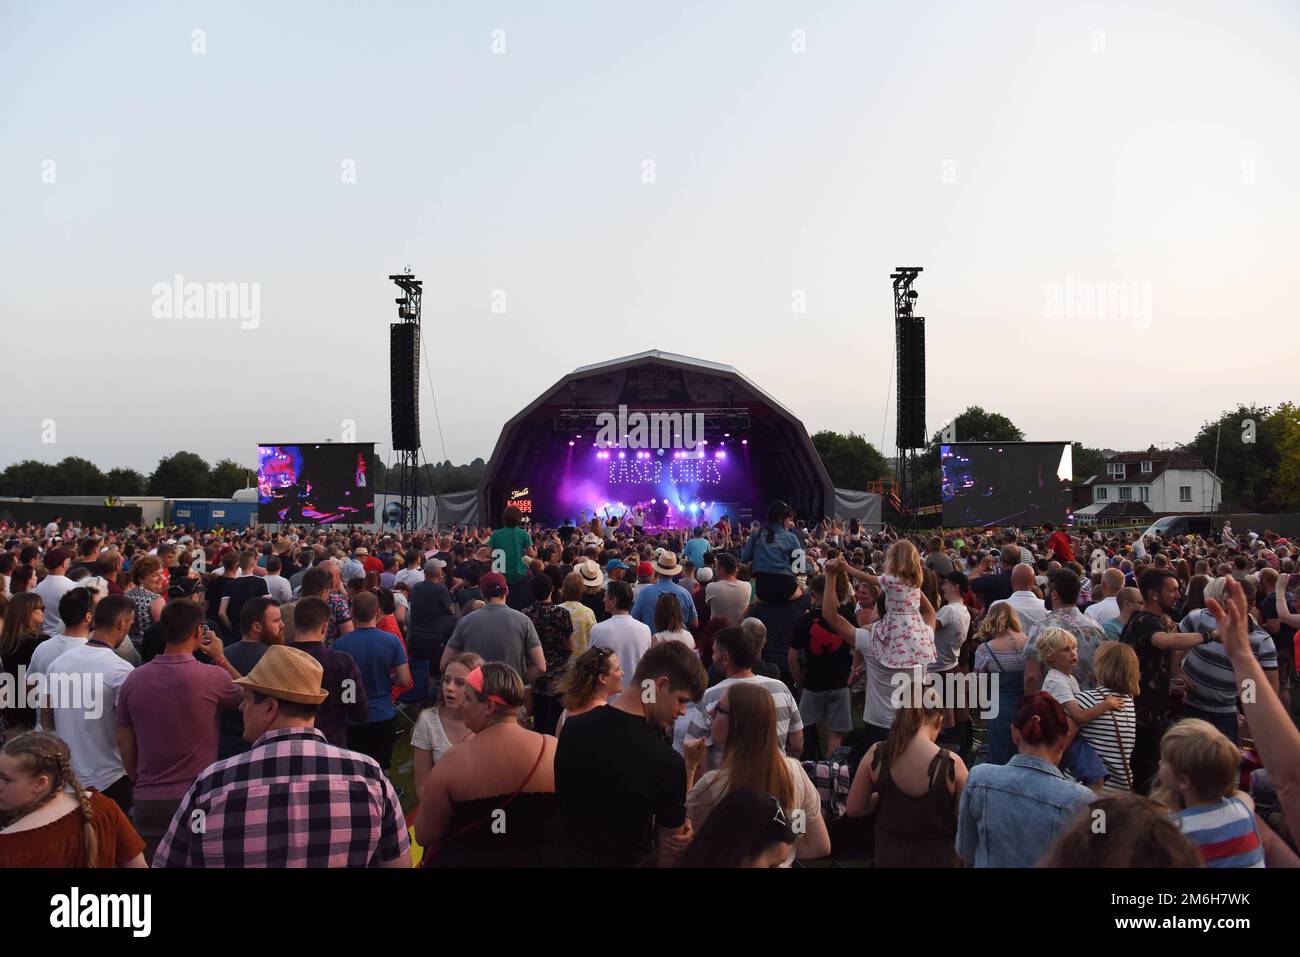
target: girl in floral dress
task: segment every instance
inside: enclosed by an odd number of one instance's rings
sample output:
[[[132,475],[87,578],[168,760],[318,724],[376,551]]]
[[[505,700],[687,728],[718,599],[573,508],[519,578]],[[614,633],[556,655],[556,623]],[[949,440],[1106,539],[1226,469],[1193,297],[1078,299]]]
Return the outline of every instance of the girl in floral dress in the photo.
[[[888,668],[922,667],[936,660],[933,629],[926,620],[933,620],[934,610],[920,590],[923,578],[923,566],[918,551],[910,541],[900,540],[891,545],[886,555],[884,573],[878,577],[885,590],[886,614],[875,627],[873,638],[877,657]]]

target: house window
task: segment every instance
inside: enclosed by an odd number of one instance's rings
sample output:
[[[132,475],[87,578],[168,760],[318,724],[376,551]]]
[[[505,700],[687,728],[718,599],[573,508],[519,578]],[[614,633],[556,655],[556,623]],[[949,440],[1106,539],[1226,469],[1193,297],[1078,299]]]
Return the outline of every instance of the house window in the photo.
[[[1108,490],[1105,486],[1095,488],[1095,500],[1102,501],[1106,501],[1108,498]]]
[[[1183,503],[1190,503],[1192,500],[1192,486],[1179,486],[1179,501]]]
[[[1140,472],[1143,474],[1150,474],[1153,470],[1153,461],[1142,461],[1140,464]]]
[[[1150,486],[1140,486],[1138,490],[1139,492],[1139,501],[1144,502],[1148,502],[1149,500]]]
[[[1132,487],[1128,486],[1121,486],[1119,489],[1119,495],[1118,497],[1120,501],[1132,501]]]
[[[1125,463],[1112,463],[1108,464],[1108,471],[1111,478],[1122,479],[1126,478]]]

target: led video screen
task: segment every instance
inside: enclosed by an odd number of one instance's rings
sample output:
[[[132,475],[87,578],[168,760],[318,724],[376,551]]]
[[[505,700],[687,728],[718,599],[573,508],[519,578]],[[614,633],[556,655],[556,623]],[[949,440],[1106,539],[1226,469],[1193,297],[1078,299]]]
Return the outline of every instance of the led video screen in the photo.
[[[1046,521],[1061,525],[1067,524],[1072,504],[1072,444],[1067,442],[978,443],[970,442],[941,445],[941,488],[943,524],[948,527],[973,527],[1041,524]]]
[[[307,444],[261,444],[258,450],[258,520],[265,524],[368,524],[374,522],[374,443]]]

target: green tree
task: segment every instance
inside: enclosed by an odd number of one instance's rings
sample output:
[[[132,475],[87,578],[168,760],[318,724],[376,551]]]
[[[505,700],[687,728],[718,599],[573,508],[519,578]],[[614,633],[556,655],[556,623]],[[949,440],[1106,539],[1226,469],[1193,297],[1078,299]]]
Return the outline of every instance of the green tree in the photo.
[[[892,474],[889,465],[879,451],[861,435],[852,432],[846,435],[832,431],[824,430],[812,435],[811,440],[821,459],[834,486],[849,489],[863,489],[871,481]]]
[[[157,467],[148,480],[148,494],[177,498],[192,497],[202,498],[210,495],[210,481],[211,471],[207,462],[199,456],[191,452],[181,451],[160,460]]]
[[[1274,484],[1280,510],[1300,510],[1300,406],[1290,402],[1285,402],[1272,412],[1265,423],[1266,438],[1274,445],[1278,458]]]
[[[1024,434],[1011,420],[999,413],[986,411],[981,406],[970,406],[957,416],[955,420],[957,442],[977,441],[1024,441]],[[942,440],[942,431],[936,431],[930,441],[937,446]]]
[[[1078,442],[1073,442],[1072,447],[1072,478],[1075,483],[1080,483],[1093,476],[1101,474],[1105,471],[1106,463],[1110,456],[1114,454],[1113,450],[1089,448]]]
[[[146,479],[142,474],[132,468],[113,468],[105,476],[105,493],[118,496],[137,495],[144,494]]]
[[[39,495],[63,494],[63,483],[56,466],[30,459],[9,465],[0,475],[0,494],[16,497],[28,497]]]
[[[97,465],[83,458],[70,456],[65,458],[55,466],[63,488],[62,494],[79,495],[102,495],[105,491],[105,477]]]
[[[1277,442],[1282,420],[1273,420],[1271,408],[1243,404],[1211,421],[1205,423],[1192,441],[1184,448],[1202,461],[1207,468],[1214,469],[1217,457],[1217,475],[1223,482],[1224,512],[1238,507],[1248,511],[1275,511],[1280,501],[1275,479],[1281,462]]]
[[[211,493],[214,497],[225,498],[231,497],[235,491],[248,487],[251,483],[256,484],[255,470],[251,470],[230,459],[221,459],[212,468],[210,476],[210,485]]]

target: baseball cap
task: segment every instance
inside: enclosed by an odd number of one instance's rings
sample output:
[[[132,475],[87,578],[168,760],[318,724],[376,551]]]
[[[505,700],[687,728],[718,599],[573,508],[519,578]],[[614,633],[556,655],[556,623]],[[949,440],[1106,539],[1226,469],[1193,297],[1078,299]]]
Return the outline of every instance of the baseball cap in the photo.
[[[644,576],[648,577],[653,576],[654,572],[652,564],[647,561],[642,561],[637,565],[638,576]]]
[[[607,572],[617,569],[627,569],[631,567],[619,559],[615,558],[608,561],[606,567]]]
[[[484,598],[499,598],[507,592],[507,582],[504,576],[496,572],[489,572],[479,578],[479,588]]]

